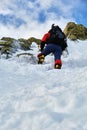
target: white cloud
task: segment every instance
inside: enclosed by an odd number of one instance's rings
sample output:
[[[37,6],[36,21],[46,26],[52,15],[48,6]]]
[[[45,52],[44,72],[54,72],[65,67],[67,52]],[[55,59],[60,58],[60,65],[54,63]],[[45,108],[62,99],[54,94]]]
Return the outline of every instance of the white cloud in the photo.
[[[11,0],[2,0],[4,1],[0,1],[0,14],[7,15],[5,14],[10,14],[11,12],[11,11],[8,7],[11,2]]]
[[[3,2],[0,2],[0,14],[6,15],[7,14],[13,15],[17,18],[21,18],[22,19],[27,23],[22,25],[18,28],[17,29],[14,25],[10,25],[8,22],[7,26],[0,22],[1,31],[0,36],[0,37],[7,36],[13,37],[16,38],[25,37],[23,38],[28,38],[32,36],[39,38],[41,38],[44,33],[50,29],[52,23],[58,24],[63,30],[67,23],[67,22],[71,21],[75,21],[75,20],[72,16],[72,10],[74,7],[70,4],[68,5],[61,2],[61,0],[60,1],[56,0],[37,0],[34,2],[26,0],[25,1],[15,0],[3,0]],[[41,23],[39,19],[38,21],[39,15],[39,14],[42,10],[45,14],[46,19],[45,21]],[[61,13],[54,11],[48,11],[53,7],[58,11],[62,12]]]

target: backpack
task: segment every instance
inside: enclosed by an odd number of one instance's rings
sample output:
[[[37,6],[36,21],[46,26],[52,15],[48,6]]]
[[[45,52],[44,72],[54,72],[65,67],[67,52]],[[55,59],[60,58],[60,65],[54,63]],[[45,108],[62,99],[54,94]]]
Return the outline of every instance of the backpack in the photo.
[[[65,35],[59,27],[60,26],[53,26],[51,30],[48,32],[50,32],[50,36],[48,40],[47,39],[47,43],[51,43],[60,45],[63,51],[67,46],[66,40],[66,36]]]

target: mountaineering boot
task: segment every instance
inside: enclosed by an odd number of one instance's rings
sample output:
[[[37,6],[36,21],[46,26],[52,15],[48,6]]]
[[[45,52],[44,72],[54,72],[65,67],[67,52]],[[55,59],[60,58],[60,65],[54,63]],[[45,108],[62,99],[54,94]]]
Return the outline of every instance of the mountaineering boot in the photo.
[[[38,60],[38,64],[42,64],[44,61],[44,55],[41,55]]]
[[[61,69],[62,64],[61,60],[56,60],[55,63],[54,68],[57,69]]]
[[[42,55],[38,56],[38,64],[42,64],[44,61],[45,57],[42,53]]]
[[[61,69],[61,65],[56,64],[54,68],[57,69]]]

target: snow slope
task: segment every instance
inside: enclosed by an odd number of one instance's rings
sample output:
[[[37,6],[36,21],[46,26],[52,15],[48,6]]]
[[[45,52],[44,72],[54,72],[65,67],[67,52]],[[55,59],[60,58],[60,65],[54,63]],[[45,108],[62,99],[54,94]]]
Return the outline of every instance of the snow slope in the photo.
[[[42,65],[37,65],[35,61],[38,59],[34,59],[34,62],[30,63],[30,58],[27,56],[17,58],[14,54],[14,57],[8,60],[3,59],[5,58],[0,59],[0,130],[87,130],[87,41],[79,41],[75,43],[71,41],[68,40],[68,46],[69,54],[66,58],[62,56],[63,66],[61,70],[57,70],[53,69],[53,56],[51,55],[47,56],[44,64]],[[34,53],[35,58],[37,56],[38,50],[35,44],[36,43],[33,43],[31,53]]]

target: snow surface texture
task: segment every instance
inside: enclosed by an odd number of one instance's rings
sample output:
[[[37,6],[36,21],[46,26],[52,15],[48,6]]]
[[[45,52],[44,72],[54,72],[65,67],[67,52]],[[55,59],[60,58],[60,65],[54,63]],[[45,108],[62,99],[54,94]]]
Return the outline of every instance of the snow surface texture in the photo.
[[[32,59],[35,61],[30,62],[31,59],[27,56],[20,56],[19,58],[14,55],[13,58],[7,60],[3,58],[0,59],[0,130],[87,130],[87,41],[79,41],[75,43],[71,41],[68,40],[68,47],[69,55],[66,57],[62,56],[62,60],[63,64],[62,69],[60,70],[53,69],[53,55],[50,55],[46,57],[45,62],[43,65],[37,65],[36,63],[37,59]],[[38,52],[37,46],[34,42],[32,46],[33,50],[29,51],[30,52],[34,54],[35,58]],[[20,50],[16,53],[21,53],[22,51]]]

